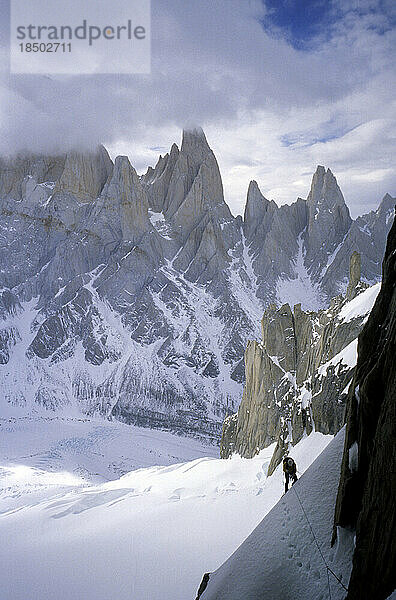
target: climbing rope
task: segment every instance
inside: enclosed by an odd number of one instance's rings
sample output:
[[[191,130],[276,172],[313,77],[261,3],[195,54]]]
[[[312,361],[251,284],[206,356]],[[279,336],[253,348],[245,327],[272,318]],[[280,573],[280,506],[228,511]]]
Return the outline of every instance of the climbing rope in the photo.
[[[326,567],[329,593],[329,598],[331,599],[331,593],[329,573],[330,572],[347,593],[349,589],[344,585],[340,579],[333,571],[328,565],[321,549],[318,542],[312,527],[300,498],[294,485],[291,486],[295,493],[307,522],[309,526],[316,545],[324,563]]]

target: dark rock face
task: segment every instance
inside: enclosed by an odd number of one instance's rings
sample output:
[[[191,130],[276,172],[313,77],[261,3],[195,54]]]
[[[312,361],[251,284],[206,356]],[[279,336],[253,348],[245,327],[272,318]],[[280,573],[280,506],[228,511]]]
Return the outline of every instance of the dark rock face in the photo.
[[[203,596],[202,595],[206,589],[209,581],[210,575],[210,573],[205,573],[202,580],[198,590],[196,600],[201,600],[199,599]]]
[[[385,600],[396,587],[396,371],[395,367],[396,345],[396,223],[389,233],[383,268],[382,287],[367,323],[359,337],[356,373],[348,399],[347,424],[345,444],[335,515],[335,526],[356,529],[356,545],[347,600]]]

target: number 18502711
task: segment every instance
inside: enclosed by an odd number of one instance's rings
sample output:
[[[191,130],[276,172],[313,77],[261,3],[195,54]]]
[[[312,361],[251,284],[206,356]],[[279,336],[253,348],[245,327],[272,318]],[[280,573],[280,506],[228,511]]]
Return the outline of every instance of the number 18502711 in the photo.
[[[71,42],[44,42],[38,43],[36,42],[32,43],[26,42],[28,43],[20,43],[19,46],[21,52],[42,52],[40,53],[47,52],[51,53],[56,52],[64,53],[72,51],[72,46]]]

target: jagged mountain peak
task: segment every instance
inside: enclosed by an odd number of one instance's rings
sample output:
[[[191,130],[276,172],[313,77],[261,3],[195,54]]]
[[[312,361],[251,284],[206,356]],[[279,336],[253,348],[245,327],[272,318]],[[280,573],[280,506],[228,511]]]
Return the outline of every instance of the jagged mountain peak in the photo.
[[[103,189],[103,195],[107,195],[111,194],[116,198],[119,203],[135,203],[133,204],[141,203],[144,189],[140,178],[135,169],[131,164],[127,156],[117,156],[114,163],[113,171],[106,184]],[[147,200],[145,199],[145,204],[147,204]]]
[[[193,127],[189,128],[183,129],[182,138],[181,151],[187,151],[193,148],[200,147],[210,151],[210,149],[205,133],[201,127]]]
[[[386,193],[383,198],[380,204],[380,207],[383,203],[394,202],[395,202],[396,199],[393,197],[388,193]]]
[[[201,128],[195,128],[193,129],[184,129],[182,135],[182,141],[180,149],[180,153],[178,159],[182,164],[186,164],[189,171],[190,176],[196,176],[201,166],[205,164],[211,169],[218,172],[218,176],[221,180],[218,164],[214,154],[208,143],[206,136]]]
[[[210,168],[219,170],[216,158],[211,148],[210,147],[204,132],[201,128],[184,129],[183,132],[179,155],[179,160],[186,161],[191,172],[195,171],[195,176],[199,169],[202,164],[207,164]]]
[[[249,195],[258,192],[261,194],[258,184],[256,180],[251,180],[249,183],[248,190],[247,194],[249,198]]]
[[[210,206],[222,205],[225,210],[230,214],[229,210],[224,201],[223,186],[217,161],[213,152],[208,145],[205,135],[201,129],[183,130],[183,138],[180,151],[175,161],[164,202],[164,207],[167,218],[176,219],[179,226],[178,215],[183,214],[183,220],[187,211],[194,222],[201,218],[200,214]],[[186,208],[181,207],[186,203]]]
[[[115,160],[113,172],[105,186],[102,195],[105,200],[105,204],[108,212],[112,209],[112,205],[116,205],[119,211],[120,225],[123,232],[124,239],[133,239],[135,235],[131,234],[137,230],[147,230],[150,226],[148,215],[148,202],[146,192],[136,171],[126,156],[118,156]]]
[[[267,206],[270,202],[262,193],[256,181],[252,180],[249,184],[248,188],[246,204],[245,209],[245,215],[248,205]]]
[[[160,155],[156,164],[154,167],[149,166],[146,172],[142,177],[142,181],[147,184],[152,184],[159,178],[163,175],[170,163],[174,163],[177,158],[179,154],[179,149],[177,144],[173,143],[169,152],[163,155]]]
[[[381,202],[377,210],[377,214],[384,213],[388,213],[391,209],[395,210],[396,198],[392,196],[388,193],[386,193]]]
[[[312,179],[311,188],[307,200],[309,207],[324,204],[330,208],[337,205],[343,207],[347,210],[349,216],[349,211],[346,205],[342,192],[338,185],[337,180],[330,169],[320,165],[318,165]]]
[[[99,196],[113,168],[113,164],[105,148],[101,145],[94,150],[86,152],[78,151],[72,151],[67,153],[63,171],[56,185],[54,194],[59,194],[66,193],[74,196],[80,202],[87,202],[91,201]]]
[[[256,230],[270,206],[271,202],[264,197],[256,181],[252,180],[249,184],[243,218],[245,235],[248,239]]]
[[[114,165],[115,169],[120,169],[124,167],[129,169],[136,173],[136,172],[135,168],[131,165],[129,158],[125,155],[119,155],[115,158]]]
[[[27,322],[42,322],[32,347],[30,334],[10,321],[0,342],[10,384],[5,388],[6,398],[27,397],[49,403],[77,402],[85,410],[97,410],[132,422],[201,431],[212,436],[225,413],[240,400],[244,348],[247,340],[258,336],[259,322],[265,308],[271,302],[294,304],[306,297],[303,308],[313,308],[316,291],[325,293],[323,303],[339,292],[338,286],[348,274],[350,254],[355,250],[362,253],[362,278],[372,280],[380,278],[380,258],[389,223],[372,212],[366,222],[354,222],[354,231],[347,237],[349,222],[340,203],[333,212],[329,203],[320,201],[323,189],[326,200],[342,196],[332,172],[319,166],[310,197],[319,201],[309,208],[307,199],[279,207],[264,197],[255,181],[249,186],[244,219],[233,217],[224,199],[222,180],[217,162],[202,130],[184,131],[181,149],[175,144],[140,178],[126,156],[117,157],[113,165],[103,147],[86,153],[69,153],[54,159],[39,157],[26,162],[0,163],[0,209],[2,213],[1,231],[4,241],[0,249],[0,285],[16,297]],[[40,358],[45,356],[62,364],[63,379]],[[16,372],[15,363],[21,355],[25,363]],[[31,371],[38,374],[27,381],[24,374]],[[34,308],[25,304],[36,298]],[[81,343],[86,353],[81,361]],[[103,372],[95,367],[104,363]]]
[[[331,170],[319,165],[312,179],[311,188],[306,202],[308,209],[308,223],[304,234],[305,258],[305,264],[311,277],[317,283],[324,275],[324,269],[328,268],[333,254],[340,247],[352,224],[350,213],[336,179]]]

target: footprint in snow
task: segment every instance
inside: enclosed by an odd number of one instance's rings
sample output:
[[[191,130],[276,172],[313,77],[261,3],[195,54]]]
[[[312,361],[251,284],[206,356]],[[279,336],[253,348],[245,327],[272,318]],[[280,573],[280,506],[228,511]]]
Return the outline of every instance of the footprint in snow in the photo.
[[[313,575],[315,579],[319,580],[321,577],[319,570],[316,569],[313,571]]]

